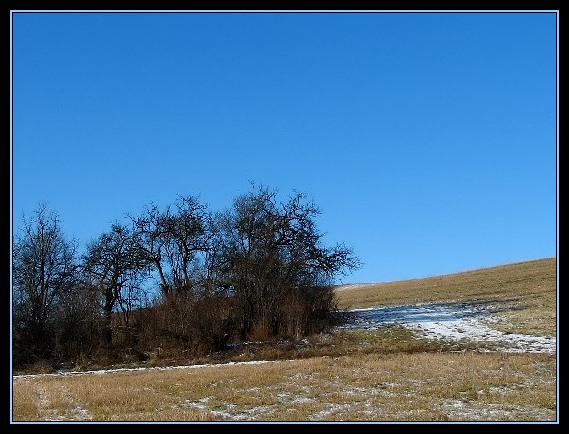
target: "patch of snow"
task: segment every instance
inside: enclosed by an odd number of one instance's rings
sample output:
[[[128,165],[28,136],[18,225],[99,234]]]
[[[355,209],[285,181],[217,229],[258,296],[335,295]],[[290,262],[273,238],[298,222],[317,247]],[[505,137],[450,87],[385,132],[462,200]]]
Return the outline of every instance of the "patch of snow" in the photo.
[[[466,340],[493,344],[497,351],[509,352],[556,353],[556,339],[548,337],[506,333],[492,329],[486,325],[492,317],[487,306],[476,302],[468,303],[437,303],[356,309],[347,312],[353,317],[347,324],[337,327],[338,331],[356,329],[375,330],[388,325],[402,325],[430,339],[436,340],[459,341]]]
[[[351,284],[345,284],[336,286],[334,289],[337,292],[339,292],[350,289],[348,290],[360,289],[371,286],[375,286],[378,284],[370,283],[353,283]]]

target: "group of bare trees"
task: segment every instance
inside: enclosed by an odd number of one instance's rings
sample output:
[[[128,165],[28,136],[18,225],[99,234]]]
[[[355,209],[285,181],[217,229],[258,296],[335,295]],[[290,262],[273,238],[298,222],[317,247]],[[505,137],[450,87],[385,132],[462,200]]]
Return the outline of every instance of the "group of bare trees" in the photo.
[[[32,218],[23,221],[23,230],[14,235],[12,251],[12,346],[14,367],[22,366],[42,360],[52,363],[73,362],[100,357],[143,357],[158,348],[176,357],[200,354],[222,349],[231,341],[277,337],[297,338],[321,330],[330,324],[336,308],[332,284],[339,274],[345,274],[358,266],[358,260],[350,249],[341,244],[330,247],[322,245],[322,235],[317,229],[315,220],[320,210],[301,193],[294,193],[284,202],[279,202],[276,191],[260,186],[236,198],[232,206],[221,212],[213,213],[194,196],[180,196],[173,205],[161,209],[152,204],[139,216],[128,216],[127,222],[112,224],[109,230],[88,244],[80,256],[76,244],[65,237],[57,214],[40,205]]]

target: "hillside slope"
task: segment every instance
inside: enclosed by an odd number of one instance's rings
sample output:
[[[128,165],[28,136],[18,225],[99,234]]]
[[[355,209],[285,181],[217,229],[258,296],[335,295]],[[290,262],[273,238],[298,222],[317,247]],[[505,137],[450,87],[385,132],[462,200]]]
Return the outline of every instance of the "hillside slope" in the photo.
[[[535,332],[537,328],[550,334],[556,333],[557,292],[557,280],[556,257],[497,266],[427,278],[383,283],[355,285],[343,285],[336,288],[338,307],[343,310],[381,306],[406,305],[433,302],[450,302],[484,300],[499,302],[507,313],[504,317],[507,322],[518,331],[529,333]]]

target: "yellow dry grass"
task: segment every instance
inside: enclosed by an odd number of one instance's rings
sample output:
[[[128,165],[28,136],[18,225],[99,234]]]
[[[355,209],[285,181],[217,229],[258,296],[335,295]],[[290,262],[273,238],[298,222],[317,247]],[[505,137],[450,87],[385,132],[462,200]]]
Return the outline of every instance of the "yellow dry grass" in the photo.
[[[361,354],[331,358],[326,357],[256,364],[238,364],[164,370],[86,374],[66,377],[42,376],[14,379],[14,421],[74,421],[81,420],[106,421],[406,421],[554,421],[556,416],[556,361],[553,355],[459,353],[375,354]]]

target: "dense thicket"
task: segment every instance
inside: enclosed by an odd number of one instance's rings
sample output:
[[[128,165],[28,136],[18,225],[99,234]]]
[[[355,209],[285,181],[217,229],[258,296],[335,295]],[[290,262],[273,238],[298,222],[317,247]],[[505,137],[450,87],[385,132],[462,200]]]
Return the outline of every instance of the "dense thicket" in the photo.
[[[320,209],[300,193],[294,193],[283,202],[279,202],[277,192],[261,186],[235,198],[232,206],[214,214],[196,196],[180,196],[173,205],[160,209],[152,203],[138,216],[128,216],[127,222],[114,222],[110,229],[88,244],[80,257],[77,246],[66,238],[61,228],[58,215],[42,204],[31,219],[24,221],[22,232],[14,235],[12,253],[12,359],[15,370],[45,360],[54,366],[63,363],[75,365],[88,363],[92,360],[114,362],[145,358],[153,354],[179,358],[193,357],[224,349],[229,342],[276,337],[297,339],[328,327],[337,308],[332,287],[335,278],[356,268],[359,261],[345,245],[325,246],[315,223]]]

